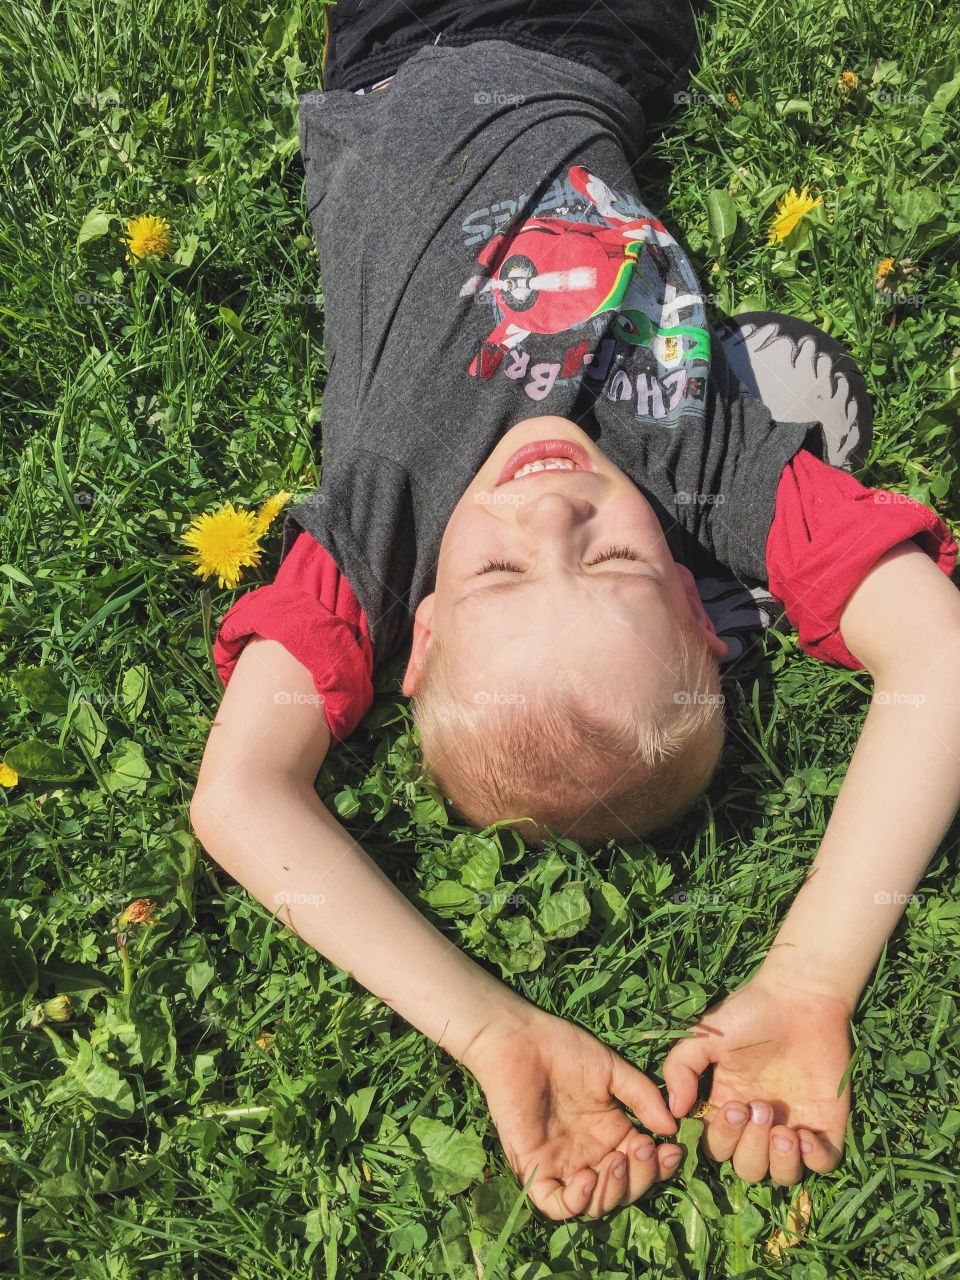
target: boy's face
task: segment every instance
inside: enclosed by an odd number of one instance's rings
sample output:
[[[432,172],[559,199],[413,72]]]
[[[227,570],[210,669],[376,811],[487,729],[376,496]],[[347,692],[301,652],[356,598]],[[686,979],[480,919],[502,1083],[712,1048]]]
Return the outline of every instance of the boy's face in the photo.
[[[453,510],[441,542],[434,590],[417,608],[412,649],[403,684],[404,695],[415,695],[422,661],[434,633],[454,647],[479,700],[509,699],[511,673],[575,669],[634,690],[646,671],[651,694],[670,670],[662,655],[672,650],[678,624],[691,617],[719,658],[728,651],[702,606],[693,573],[673,560],[656,514],[636,486],[573,421],[558,417],[535,417],[516,424],[501,438]],[[543,441],[571,442],[575,470],[541,470],[515,478],[514,454],[523,446]]]

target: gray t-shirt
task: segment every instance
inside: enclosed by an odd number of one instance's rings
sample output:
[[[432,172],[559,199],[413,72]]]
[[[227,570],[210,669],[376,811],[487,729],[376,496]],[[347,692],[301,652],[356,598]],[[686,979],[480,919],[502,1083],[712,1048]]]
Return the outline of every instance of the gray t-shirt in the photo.
[[[825,457],[820,423],[781,424],[735,380],[707,323],[700,286],[688,257],[640,198],[638,161],[645,125],[640,107],[607,76],[579,63],[494,40],[460,47],[428,46],[403,64],[386,89],[360,96],[344,91],[306,93],[299,102],[308,210],[321,257],[328,375],[322,410],[323,466],[320,489],[286,515],[282,556],[304,528],[329,551],[357,596],[368,620],[377,664],[409,642],[416,605],[433,589],[440,542],[451,511],[501,436],[525,417],[558,414],[577,422],[653,504],[673,556],[693,570],[719,564],[746,578],[766,583],[765,546],[781,471],[801,447]]]

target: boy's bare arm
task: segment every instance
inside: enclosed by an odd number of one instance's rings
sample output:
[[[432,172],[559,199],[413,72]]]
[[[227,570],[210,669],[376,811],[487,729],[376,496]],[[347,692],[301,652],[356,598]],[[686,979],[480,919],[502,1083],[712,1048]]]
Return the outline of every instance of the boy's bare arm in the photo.
[[[331,737],[308,671],[277,642],[256,638],[245,647],[229,683],[208,740],[190,812],[196,833],[217,862],[310,944],[464,1064],[481,1084],[505,1153],[536,1206],[553,1219],[585,1213],[596,1217],[643,1194],[655,1180],[668,1178],[678,1167],[682,1151],[673,1143],[654,1144],[638,1131],[619,1104],[625,1104],[653,1132],[670,1135],[677,1127],[653,1082],[588,1032],[523,1000],[448,942],[400,892],[326,810],[313,788]]]
[[[888,551],[854,591],[840,619],[844,643],[871,673],[875,685],[868,715],[809,876],[789,912],[762,969],[840,997],[853,1009],[884,945],[960,805],[960,592],[925,552],[911,540]]]
[[[308,670],[278,642],[257,637],[246,645],[228,685],[207,743],[189,815],[199,839],[216,861],[297,934],[469,1068],[472,1053],[487,1036],[531,1021],[539,1011],[463,954],[426,920],[325,808],[313,787],[330,742],[330,733]]]
[[[840,620],[844,643],[874,676],[872,704],[813,865],[763,963],[752,979],[705,1013],[690,1036],[676,1043],[663,1065],[674,1115],[684,1115],[695,1102],[699,1078],[709,1065],[714,1067],[704,1141],[715,1160],[732,1159],[734,1170],[748,1182],[769,1176],[784,1185],[798,1181],[807,1169],[828,1173],[840,1162],[849,1108],[849,1019],[881,951],[960,804],[960,595],[940,568],[912,541],[884,554],[849,599]]]

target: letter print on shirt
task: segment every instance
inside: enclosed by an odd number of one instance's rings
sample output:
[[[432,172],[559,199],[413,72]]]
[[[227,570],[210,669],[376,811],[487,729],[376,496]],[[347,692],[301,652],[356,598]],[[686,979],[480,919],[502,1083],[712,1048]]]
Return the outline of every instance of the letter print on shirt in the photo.
[[[487,380],[499,375],[522,382],[529,399],[543,402],[554,389],[576,379],[610,400],[631,401],[638,418],[671,428],[686,414],[703,415],[704,387],[710,364],[710,339],[699,283],[688,259],[664,225],[643,208],[620,198],[606,183],[580,166],[572,166],[530,215],[490,237],[477,256],[478,269],[459,291],[490,308],[492,324],[488,335],[469,365],[469,375]],[[478,210],[466,218],[467,244],[476,244]],[[509,203],[520,211],[527,206],[522,198]]]

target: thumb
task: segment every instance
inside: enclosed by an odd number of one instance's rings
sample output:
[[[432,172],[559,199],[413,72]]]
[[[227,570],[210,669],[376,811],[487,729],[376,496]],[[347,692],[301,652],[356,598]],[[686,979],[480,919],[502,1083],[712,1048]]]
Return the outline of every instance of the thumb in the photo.
[[[713,1060],[709,1045],[709,1037],[702,1031],[698,1033],[694,1028],[695,1033],[677,1042],[670,1051],[664,1061],[663,1074],[668,1091],[670,1110],[677,1117],[686,1115],[696,1099],[700,1076]]]
[[[674,1134],[677,1126],[657,1087],[647,1076],[620,1057],[616,1056],[610,1088],[614,1096],[628,1107],[650,1131],[660,1134]]]

